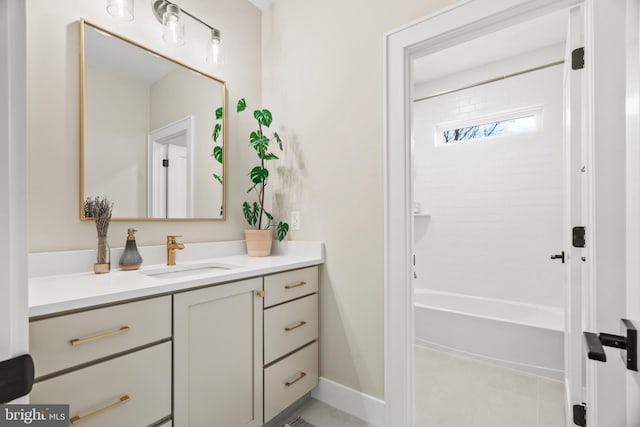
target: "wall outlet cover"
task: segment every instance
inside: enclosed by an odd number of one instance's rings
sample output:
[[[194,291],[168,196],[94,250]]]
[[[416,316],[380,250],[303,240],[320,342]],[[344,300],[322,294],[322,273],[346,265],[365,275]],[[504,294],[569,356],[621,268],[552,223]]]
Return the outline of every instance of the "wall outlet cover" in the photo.
[[[291,230],[300,230],[301,224],[300,216],[300,212],[298,211],[292,211],[291,214]]]

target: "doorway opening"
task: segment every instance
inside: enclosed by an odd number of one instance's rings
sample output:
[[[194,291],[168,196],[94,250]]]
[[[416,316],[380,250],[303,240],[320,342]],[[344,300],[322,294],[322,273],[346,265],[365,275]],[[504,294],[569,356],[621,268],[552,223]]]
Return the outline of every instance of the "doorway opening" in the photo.
[[[573,167],[580,159],[584,135],[581,125],[583,118],[580,95],[584,90],[584,72],[573,63],[574,52],[584,45],[584,9],[579,1],[521,1],[507,2],[477,0],[461,3],[387,37],[387,119],[385,247],[385,376],[388,425],[440,425],[416,423],[414,408],[430,404],[418,401],[422,386],[413,375],[420,363],[415,352],[416,343],[431,346],[429,350],[521,372],[535,379],[531,391],[540,396],[539,377],[553,384],[558,393],[554,403],[560,425],[569,424],[571,404],[583,398],[581,367],[581,280],[579,259],[570,248],[569,225],[580,212],[582,187]],[[480,418],[491,402],[476,403],[476,412],[454,391],[455,403],[432,402],[432,407],[449,407],[448,416],[465,412]],[[536,408],[527,420],[538,426],[540,402],[527,402]],[[493,403],[499,407],[510,407],[508,397]],[[457,344],[451,337],[467,334]],[[489,425],[500,425],[499,420],[487,419]],[[544,343],[546,351],[532,351]],[[420,110],[430,118],[418,118]],[[472,330],[484,324],[485,330]]]
[[[564,9],[529,19],[413,59],[413,155],[413,223],[415,351],[415,402],[417,426],[445,425],[463,403],[465,410],[456,414],[458,425],[565,425],[564,368],[564,259],[549,256],[563,252],[564,167],[565,121],[565,79],[572,67],[566,60],[570,12]]]
[[[193,183],[193,117],[190,116],[158,129],[149,132],[148,143],[148,217],[153,218],[191,218],[193,214],[193,197],[192,193]]]

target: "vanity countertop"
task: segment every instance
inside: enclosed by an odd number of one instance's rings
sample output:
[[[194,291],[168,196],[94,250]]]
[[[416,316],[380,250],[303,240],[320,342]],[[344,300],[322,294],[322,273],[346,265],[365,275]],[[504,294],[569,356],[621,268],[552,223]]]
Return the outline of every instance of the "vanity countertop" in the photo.
[[[91,272],[82,272],[46,275],[29,278],[29,314],[31,318],[138,298],[183,291],[202,286],[213,285],[321,264],[324,260],[322,244],[318,242],[303,242],[302,246],[293,244],[285,250],[267,257],[250,257],[245,254],[235,254],[228,256],[217,256],[178,262],[178,268],[214,263],[232,267],[228,269],[217,269],[191,273],[185,277],[152,277],[145,274],[167,266],[163,264],[143,265],[139,270],[127,271],[116,269],[107,274],[98,275]],[[45,254],[38,254],[40,259]],[[52,253],[49,258],[57,256]]]

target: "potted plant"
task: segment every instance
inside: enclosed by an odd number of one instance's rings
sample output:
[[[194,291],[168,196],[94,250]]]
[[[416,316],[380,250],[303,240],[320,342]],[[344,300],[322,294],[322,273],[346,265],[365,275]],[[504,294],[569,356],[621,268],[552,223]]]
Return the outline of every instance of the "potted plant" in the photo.
[[[264,133],[273,121],[271,111],[264,109],[253,110],[253,115],[259,128],[251,133],[249,138],[250,144],[257,154],[260,164],[253,167],[249,173],[251,185],[246,193],[255,193],[257,200],[252,203],[245,201],[242,206],[245,219],[253,229],[244,230],[248,256],[270,256],[273,237],[273,231],[274,217],[264,208],[265,192],[268,183],[269,171],[266,167],[266,162],[279,158],[271,151],[270,143],[275,140],[281,152],[283,150],[282,141],[277,132],[272,132],[271,138]],[[275,227],[276,235],[280,242],[285,238],[290,226],[285,222],[279,221]],[[242,98],[237,102],[237,112],[244,112],[247,108],[246,100]]]

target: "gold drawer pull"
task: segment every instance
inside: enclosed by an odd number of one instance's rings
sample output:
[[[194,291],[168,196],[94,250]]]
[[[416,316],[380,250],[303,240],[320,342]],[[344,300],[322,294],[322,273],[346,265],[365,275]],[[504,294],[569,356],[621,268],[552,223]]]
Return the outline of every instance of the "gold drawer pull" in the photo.
[[[301,281],[301,282],[294,284],[287,285],[286,284],[285,289],[290,289],[306,285],[307,283],[305,281]]]
[[[305,325],[308,322],[302,321],[300,321],[298,322],[292,326],[289,326],[285,327],[285,331],[291,331]]]
[[[303,378],[307,375],[305,372],[300,372],[296,379],[292,380],[294,381],[289,381],[285,382],[285,386],[288,387],[289,387],[297,382]]]
[[[263,290],[258,290],[255,292],[258,297],[263,298],[264,298],[265,295],[265,291]]]
[[[87,420],[124,404],[130,401],[130,397],[127,395],[123,395],[125,396],[120,397],[118,401],[103,408],[97,410],[84,416],[75,416],[70,419],[70,423],[73,425]]]
[[[116,330],[93,336],[84,338],[77,338],[70,340],[70,344],[74,346],[98,340],[126,332],[130,330],[130,326],[124,326]]]

